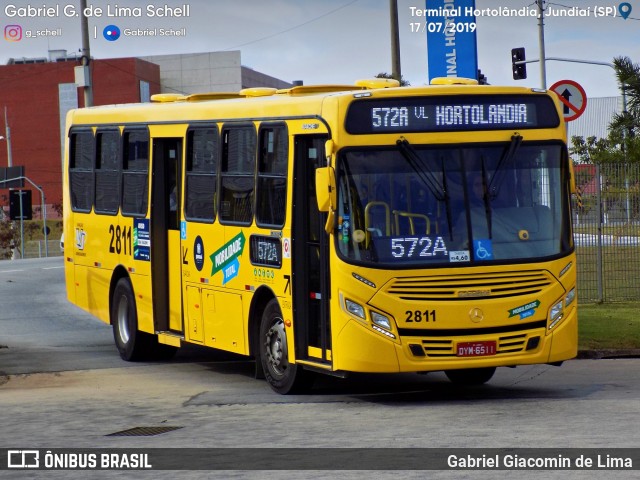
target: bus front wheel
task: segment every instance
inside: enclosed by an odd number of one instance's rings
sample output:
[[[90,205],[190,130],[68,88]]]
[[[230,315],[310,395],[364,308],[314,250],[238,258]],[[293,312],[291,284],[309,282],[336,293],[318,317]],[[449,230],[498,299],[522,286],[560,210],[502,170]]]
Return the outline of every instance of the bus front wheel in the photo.
[[[452,383],[462,385],[481,385],[489,381],[493,376],[496,370],[495,366],[485,368],[464,369],[456,370],[448,370],[444,372]]]
[[[137,313],[135,301],[131,285],[128,279],[123,278],[118,281],[114,290],[113,298],[111,308],[111,322],[113,326],[114,339],[121,358],[127,361],[133,361],[145,359],[151,348],[152,336],[138,330]]]
[[[301,366],[288,362],[287,339],[283,317],[276,299],[272,299],[267,305],[262,316],[260,330],[260,359],[266,380],[273,390],[281,394],[288,394],[301,392],[310,388],[313,381],[312,374],[303,370]]]

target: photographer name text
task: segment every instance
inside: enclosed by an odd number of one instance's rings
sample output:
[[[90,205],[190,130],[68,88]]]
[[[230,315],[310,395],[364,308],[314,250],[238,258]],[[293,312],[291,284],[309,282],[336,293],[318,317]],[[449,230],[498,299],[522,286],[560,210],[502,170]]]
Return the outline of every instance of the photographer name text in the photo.
[[[58,4],[50,6],[43,5],[38,7],[32,5],[22,6],[17,6],[13,4],[9,4],[4,9],[4,13],[7,17],[14,18],[58,18],[62,16],[67,17],[78,17],[82,14],[87,17],[97,18],[104,17],[118,17],[122,18],[129,17],[137,18],[144,17],[155,18],[172,17],[179,18],[190,17],[190,4],[184,4],[180,6],[176,6],[149,4],[144,7],[123,7],[116,4],[99,7],[98,6],[90,5],[83,9],[78,8],[75,4]]]

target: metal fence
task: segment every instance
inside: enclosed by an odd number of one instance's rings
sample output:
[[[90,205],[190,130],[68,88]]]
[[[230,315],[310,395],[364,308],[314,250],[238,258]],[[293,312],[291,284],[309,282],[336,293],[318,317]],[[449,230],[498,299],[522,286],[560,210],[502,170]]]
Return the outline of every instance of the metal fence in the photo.
[[[24,258],[41,258],[47,256],[51,257],[54,256],[59,256],[63,255],[62,249],[60,247],[60,239],[48,239],[46,246],[44,240],[30,241],[25,242],[24,254]]]
[[[19,246],[17,248],[13,249],[0,250],[0,259],[19,259],[40,258],[47,257],[62,256],[63,254],[60,243],[60,239],[49,239],[46,244],[43,240],[26,241],[23,251]]]
[[[581,303],[608,302],[640,300],[640,164],[607,164],[603,165],[575,165],[576,183],[578,192],[573,197],[573,212],[574,236],[576,245],[578,273],[578,298]]]

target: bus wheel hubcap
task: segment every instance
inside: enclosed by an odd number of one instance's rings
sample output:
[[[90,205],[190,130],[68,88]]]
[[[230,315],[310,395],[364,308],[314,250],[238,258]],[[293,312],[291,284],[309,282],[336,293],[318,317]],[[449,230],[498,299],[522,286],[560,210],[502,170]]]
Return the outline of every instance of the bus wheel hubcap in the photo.
[[[268,363],[274,373],[280,376],[284,375],[287,364],[286,348],[287,348],[284,326],[282,319],[277,319],[269,329],[266,335],[266,352]]]
[[[120,300],[118,307],[118,312],[117,316],[118,328],[119,334],[124,344],[128,343],[130,338],[128,316],[128,300],[124,295]]]

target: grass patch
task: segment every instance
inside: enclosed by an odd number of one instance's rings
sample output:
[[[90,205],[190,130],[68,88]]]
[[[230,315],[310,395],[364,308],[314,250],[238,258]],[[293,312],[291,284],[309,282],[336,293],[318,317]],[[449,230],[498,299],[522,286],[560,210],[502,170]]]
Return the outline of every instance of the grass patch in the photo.
[[[579,305],[578,309],[579,327],[579,349],[640,349],[640,303],[629,303],[617,304],[599,304]]]
[[[640,248],[636,246],[603,246],[602,251],[602,276],[603,300],[607,302],[632,302],[640,298]],[[577,277],[578,297],[580,302],[595,302],[599,300],[598,289],[597,248],[580,246],[576,249],[578,278]]]
[[[25,241],[33,241],[44,240],[43,224],[42,220],[37,220],[24,221],[24,237]],[[48,240],[59,239],[62,233],[62,220],[56,219],[48,219],[46,223],[50,230],[48,236]],[[15,223],[19,233],[20,224],[18,220]]]
[[[43,223],[41,219],[36,220],[28,220],[23,222],[24,258],[30,258],[41,257],[45,255],[47,250],[44,241]],[[48,242],[50,256],[60,255],[59,241],[62,234],[63,223],[61,219],[48,219],[47,224],[49,231],[47,238]],[[19,221],[12,221],[13,227],[3,224],[0,230],[0,237],[10,234],[14,237],[14,243],[18,245],[16,252],[16,258],[20,258],[21,249],[20,244],[21,237]],[[11,258],[12,254],[11,249],[0,249],[0,260],[7,258]]]

